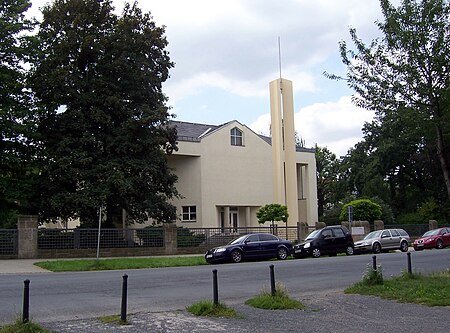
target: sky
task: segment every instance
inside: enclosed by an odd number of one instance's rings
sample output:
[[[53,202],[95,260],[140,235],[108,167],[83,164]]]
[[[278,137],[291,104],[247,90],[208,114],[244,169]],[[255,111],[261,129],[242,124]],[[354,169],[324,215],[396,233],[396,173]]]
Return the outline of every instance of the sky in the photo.
[[[351,102],[352,91],[347,87],[345,82],[329,80],[323,76],[324,72],[345,76],[347,68],[342,64],[339,52],[339,41],[350,42],[349,27],[356,28],[358,35],[367,43],[381,35],[374,21],[382,19],[379,0],[164,0],[142,0],[137,3],[144,12],[150,12],[157,26],[165,26],[170,56],[175,65],[163,87],[172,113],[176,115],[175,120],[216,125],[235,120],[246,125],[259,134],[269,135],[270,117],[269,82],[280,77],[280,57],[281,59],[281,77],[293,81],[294,95],[295,129],[307,148],[317,145],[327,148],[339,157],[344,155],[358,142],[362,140],[362,127],[365,122],[371,121],[374,113],[356,107]],[[29,13],[39,19],[39,9],[49,0],[31,0],[33,6]],[[112,0],[119,13],[123,6],[124,0]]]

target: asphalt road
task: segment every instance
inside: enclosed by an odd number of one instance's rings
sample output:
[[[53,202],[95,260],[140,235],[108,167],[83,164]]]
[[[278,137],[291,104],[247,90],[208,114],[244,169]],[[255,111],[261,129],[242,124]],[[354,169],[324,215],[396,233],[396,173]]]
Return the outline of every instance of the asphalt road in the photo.
[[[24,279],[30,279],[30,317],[34,320],[41,322],[61,321],[71,319],[89,318],[120,313],[122,278],[123,274],[128,274],[128,312],[180,310],[200,299],[212,299],[212,269],[218,269],[219,291],[219,300],[231,304],[242,304],[245,300],[258,294],[264,286],[268,287],[270,283],[269,265],[274,264],[276,280],[286,286],[291,296],[311,295],[326,290],[341,290],[353,283],[359,281],[367,266],[372,264],[372,255],[357,255],[281,261],[257,262],[189,267],[95,272],[61,273],[11,274],[0,275],[0,323],[9,323],[15,320],[21,312]],[[439,271],[450,268],[450,249],[411,252],[413,271],[424,273]],[[387,253],[377,255],[377,263],[382,265],[383,273],[385,278],[398,274],[407,269],[407,255],[403,253]]]

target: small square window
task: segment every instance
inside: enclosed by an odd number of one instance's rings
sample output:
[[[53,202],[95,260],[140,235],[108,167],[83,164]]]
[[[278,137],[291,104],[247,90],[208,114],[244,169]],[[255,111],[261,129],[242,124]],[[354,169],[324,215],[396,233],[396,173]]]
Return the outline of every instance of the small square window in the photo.
[[[182,209],[182,221],[185,222],[196,222],[196,206],[183,206]]]

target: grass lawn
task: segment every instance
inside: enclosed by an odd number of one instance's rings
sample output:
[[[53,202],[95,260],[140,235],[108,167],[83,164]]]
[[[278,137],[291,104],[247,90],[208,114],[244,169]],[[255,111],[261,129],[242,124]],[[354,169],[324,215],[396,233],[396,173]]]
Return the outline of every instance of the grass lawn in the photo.
[[[347,293],[378,296],[387,299],[397,300],[401,302],[414,303],[432,306],[450,306],[450,269],[446,271],[429,275],[415,274],[409,274],[405,273],[400,276],[386,279],[380,283],[370,285],[361,281],[350,287],[344,291]]]
[[[183,257],[164,257],[142,258],[128,258],[106,259],[102,259],[98,260],[94,259],[66,260],[36,262],[35,265],[48,270],[55,272],[84,271],[111,270],[136,269],[151,268],[190,266],[205,265],[207,264],[203,256],[187,256]]]

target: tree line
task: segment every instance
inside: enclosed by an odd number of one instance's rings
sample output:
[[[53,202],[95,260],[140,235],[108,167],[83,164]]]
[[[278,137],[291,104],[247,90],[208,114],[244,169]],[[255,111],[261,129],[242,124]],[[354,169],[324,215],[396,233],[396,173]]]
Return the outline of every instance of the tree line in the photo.
[[[356,105],[375,112],[375,119],[363,126],[363,140],[355,145],[345,156],[338,158],[325,147],[316,147],[318,182],[319,212],[321,219],[335,221],[342,205],[355,198],[371,198],[383,207],[385,221],[389,223],[424,223],[431,219],[448,224],[450,220],[450,84],[449,67],[450,61],[450,6],[448,0],[403,0],[397,8],[387,0],[380,0],[383,20],[375,23],[382,35],[368,44],[361,40],[353,27],[349,31],[354,50],[343,40],[339,45],[342,60],[348,70],[345,76],[324,73],[329,78],[344,82],[354,90],[353,101]]]

